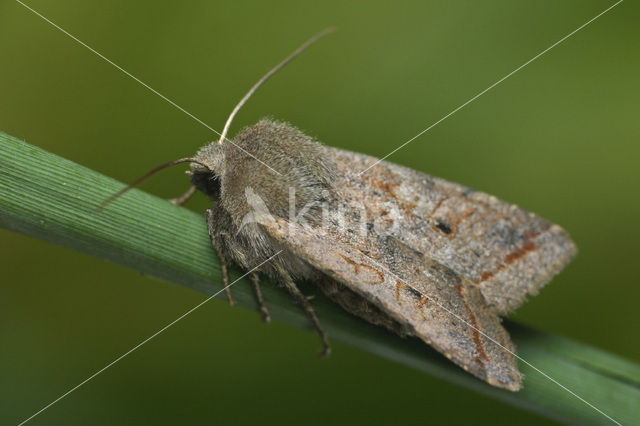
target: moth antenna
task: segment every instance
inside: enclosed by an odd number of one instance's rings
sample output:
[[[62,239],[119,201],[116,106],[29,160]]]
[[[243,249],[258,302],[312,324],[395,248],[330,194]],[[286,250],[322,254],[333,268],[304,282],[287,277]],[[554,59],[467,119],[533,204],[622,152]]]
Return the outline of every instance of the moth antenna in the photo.
[[[106,205],[107,205],[125,193],[150,177],[156,173],[164,169],[178,164],[185,163],[195,163],[200,165],[204,167],[208,170],[211,170],[207,165],[195,159],[191,158],[183,158],[176,160],[172,161],[159,166],[153,169],[124,188],[111,196],[105,200],[98,206],[97,211],[99,212],[103,210]]]
[[[222,144],[225,139],[232,121],[237,113],[241,108],[260,86],[266,82],[269,78],[279,71],[286,65],[298,56],[308,48],[320,39],[329,34],[337,30],[334,28],[327,28],[314,36],[299,47],[285,59],[263,76],[248,92],[240,101],[233,110],[227,119],[218,143]]]

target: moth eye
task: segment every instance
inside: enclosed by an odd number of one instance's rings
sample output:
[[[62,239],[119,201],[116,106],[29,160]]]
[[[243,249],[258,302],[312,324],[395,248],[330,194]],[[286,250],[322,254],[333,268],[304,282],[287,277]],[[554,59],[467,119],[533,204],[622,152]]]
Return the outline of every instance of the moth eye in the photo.
[[[442,222],[438,222],[436,225],[436,229],[437,228],[445,234],[451,234],[452,230],[450,226],[446,223]]]

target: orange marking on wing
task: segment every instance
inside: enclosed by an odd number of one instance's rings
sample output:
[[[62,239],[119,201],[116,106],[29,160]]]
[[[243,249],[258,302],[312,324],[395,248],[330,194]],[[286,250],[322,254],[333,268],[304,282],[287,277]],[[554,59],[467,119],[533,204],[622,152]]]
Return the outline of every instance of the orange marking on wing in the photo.
[[[384,274],[373,267],[369,265],[365,264],[361,264],[354,261],[346,256],[340,254],[341,257],[350,264],[354,266],[354,271],[356,275],[361,275],[360,272],[362,271],[361,268],[365,268],[374,272],[377,276],[378,280],[376,281],[364,281],[368,284],[372,285],[376,285],[384,282]]]
[[[504,263],[496,263],[496,273],[504,270],[507,266],[512,264],[518,260],[524,257],[530,252],[538,250],[539,248],[536,244],[531,241],[527,241],[519,248],[506,255],[504,259]],[[480,280],[473,281],[476,283],[492,279],[495,275],[495,274],[489,271],[483,271]],[[526,231],[522,234],[526,237],[527,235],[532,238],[533,238],[541,233],[534,231],[530,232]]]
[[[371,183],[375,187],[387,193],[398,202],[398,203],[405,212],[414,217],[412,210],[418,205],[416,203],[408,202],[399,198],[395,191],[399,184],[390,183],[379,179],[372,179]]]
[[[494,275],[491,271],[483,271],[481,275],[481,277],[480,281],[486,281],[491,279],[495,276]]]
[[[481,335],[479,331],[479,326],[476,315],[471,309],[466,299],[465,294],[465,289],[459,282],[456,287],[458,293],[462,299],[466,309],[467,309],[472,325],[472,338],[476,347],[478,355],[475,357],[475,361],[479,363],[484,368],[484,361],[491,361],[486,351],[483,343],[481,339]]]
[[[395,189],[398,185],[397,184],[393,184],[377,179],[373,179],[372,182],[375,187],[385,192],[386,192],[394,198],[398,198],[397,197],[395,193]]]
[[[422,307],[426,305],[429,301],[428,297],[422,295],[418,301],[417,302],[417,307],[422,317],[423,321],[426,321],[426,318],[422,310]]]
[[[430,218],[434,215],[444,202],[450,198],[449,196],[445,196],[439,200],[438,201],[435,206],[431,212],[429,216]]]
[[[406,286],[406,284],[400,281],[396,281],[396,299],[399,303],[400,299],[400,293],[402,289]]]
[[[417,205],[416,203],[411,202],[407,202],[403,200],[398,200],[398,201],[402,206],[405,211],[413,216],[413,209],[415,209]]]
[[[472,207],[470,208],[461,214],[462,219],[463,218],[467,218],[471,216],[475,213],[477,209],[474,207]]]
[[[534,243],[528,240],[523,246],[515,250],[507,255],[504,260],[507,264],[511,264],[527,255],[530,252],[537,250],[539,247]]]
[[[523,231],[523,236],[528,239],[533,239],[540,235],[540,232],[538,231],[532,230],[528,230],[524,232]]]

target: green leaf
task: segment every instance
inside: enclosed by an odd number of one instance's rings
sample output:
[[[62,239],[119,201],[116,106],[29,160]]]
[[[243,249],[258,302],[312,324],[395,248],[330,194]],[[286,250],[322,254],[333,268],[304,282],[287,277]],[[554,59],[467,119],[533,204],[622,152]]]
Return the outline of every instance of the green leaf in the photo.
[[[209,295],[221,290],[219,263],[210,243],[203,215],[195,213],[138,190],[132,190],[99,213],[96,206],[124,186],[119,182],[21,141],[7,134],[0,133],[0,225],[4,227],[122,264],[152,276],[179,284]],[[525,376],[524,389],[516,393],[494,388],[468,374],[417,339],[403,339],[351,316],[323,297],[316,297],[314,305],[325,327],[333,339],[457,384],[563,422],[585,424],[611,424],[609,417],[620,423],[634,423],[640,419],[640,366],[594,348],[535,330],[509,321],[505,323],[515,342],[522,361],[520,367]],[[310,329],[305,317],[286,294],[275,286],[263,286],[274,319],[299,327]],[[241,307],[257,309],[248,281],[242,279],[234,287],[234,295]],[[239,272],[233,271],[232,279],[239,277]]]

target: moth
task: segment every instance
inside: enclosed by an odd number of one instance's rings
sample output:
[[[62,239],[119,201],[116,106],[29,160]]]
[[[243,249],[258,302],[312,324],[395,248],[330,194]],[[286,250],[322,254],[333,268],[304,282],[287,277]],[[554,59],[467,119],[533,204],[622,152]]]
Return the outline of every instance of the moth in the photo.
[[[324,146],[288,123],[264,119],[238,133],[232,140],[225,137],[238,110],[266,80],[327,32],[322,32],[304,44],[259,80],[230,114],[219,140],[206,145],[192,158],[184,158],[160,166],[104,202],[103,206],[160,169],[180,163],[190,163],[191,190],[172,202],[182,204],[198,189],[214,200],[205,215],[211,242],[220,259],[222,277],[229,302],[233,304],[227,269],[231,262],[248,271],[263,319],[271,320],[260,286],[260,275],[266,275],[285,287],[305,313],[322,341],[324,355],[331,353],[328,337],[308,298],[299,289],[295,282],[311,281],[331,299],[353,314],[404,336],[416,336],[472,374],[494,386],[514,391],[522,387],[514,346],[500,319],[520,306],[529,295],[533,295],[573,258],[577,249],[564,229],[516,206],[470,188],[359,153]]]

